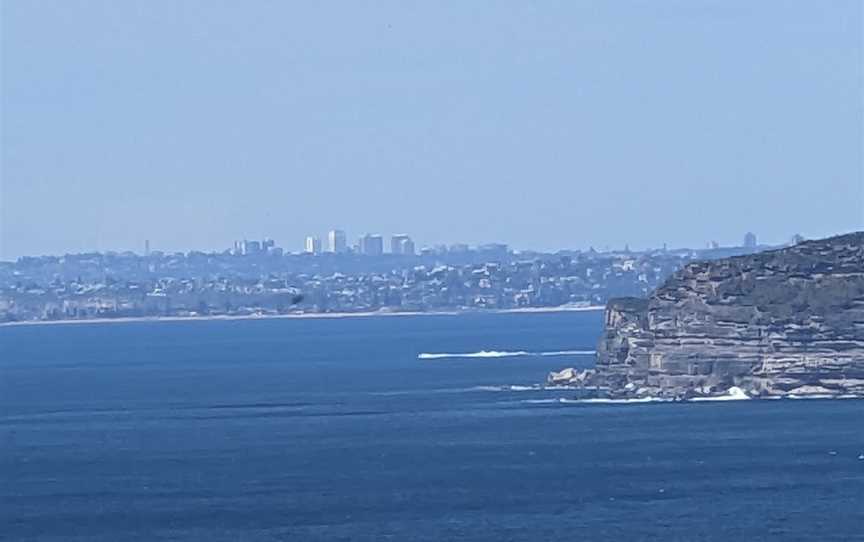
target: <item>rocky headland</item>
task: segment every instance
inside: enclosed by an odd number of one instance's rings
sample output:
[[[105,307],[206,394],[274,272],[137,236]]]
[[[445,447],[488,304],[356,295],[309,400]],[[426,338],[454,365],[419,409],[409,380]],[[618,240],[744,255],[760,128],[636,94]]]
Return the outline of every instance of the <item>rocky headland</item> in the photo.
[[[598,347],[596,368],[582,371],[569,369],[549,374],[548,384],[576,386],[586,393],[612,398],[646,398],[687,399],[731,396],[759,398],[864,396],[864,231],[820,240],[806,241],[784,249],[687,265],[673,275],[647,298],[619,298],[610,300],[605,311],[605,328]]]

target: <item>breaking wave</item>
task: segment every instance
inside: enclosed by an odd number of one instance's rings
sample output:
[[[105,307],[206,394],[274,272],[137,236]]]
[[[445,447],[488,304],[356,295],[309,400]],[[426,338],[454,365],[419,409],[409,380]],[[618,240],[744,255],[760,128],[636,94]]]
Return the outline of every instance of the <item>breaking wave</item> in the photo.
[[[516,384],[502,384],[500,385],[480,385],[468,387],[441,388],[429,389],[411,389],[384,391],[368,392],[372,395],[383,396],[423,395],[430,394],[464,393],[483,392],[540,392],[570,390],[579,389],[574,387],[558,386],[546,386],[539,384],[524,385]]]
[[[583,398],[579,399],[575,398],[571,399],[565,398],[534,400],[524,401],[530,403],[553,403],[555,402],[563,404],[628,404],[651,403],[688,402],[719,401],[730,401],[747,400],[752,399],[743,390],[737,387],[731,387],[725,394],[711,397],[697,397],[686,399],[679,399],[667,397],[656,397],[652,396],[633,398]]]
[[[671,399],[648,397],[644,398],[622,399],[594,398],[576,399],[560,398],[535,399],[523,400],[522,403],[531,404],[580,404],[584,405],[599,404],[633,404],[659,402],[671,402]]]
[[[747,400],[751,398],[740,388],[734,386],[729,388],[725,394],[711,397],[699,397],[691,398],[690,401],[726,401]]]
[[[493,358],[516,357],[535,357],[558,356],[587,355],[591,355],[595,354],[595,350],[572,350],[539,352],[517,351],[506,351],[482,350],[477,352],[463,353],[420,353],[417,359],[431,360],[436,359],[459,358]]]
[[[512,392],[529,391],[544,391],[543,387],[539,385],[500,385],[496,386],[488,385],[483,385],[481,386],[476,386],[468,389],[468,391],[486,391],[495,392],[508,391]]]
[[[614,399],[610,398],[596,398],[574,399],[569,399],[561,398],[559,402],[567,404],[633,404],[648,403],[669,402],[673,402],[675,399],[656,397],[642,397],[640,398]]]

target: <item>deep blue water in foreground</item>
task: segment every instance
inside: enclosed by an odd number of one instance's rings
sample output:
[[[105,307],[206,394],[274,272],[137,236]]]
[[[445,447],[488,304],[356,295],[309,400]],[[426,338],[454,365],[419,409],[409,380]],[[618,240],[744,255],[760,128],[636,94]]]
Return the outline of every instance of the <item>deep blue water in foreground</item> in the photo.
[[[568,392],[498,388],[540,383],[550,369],[593,362],[585,355],[418,359],[420,353],[496,351],[556,352],[594,348],[601,324],[598,313],[563,313],[214,322],[178,322],[0,328],[0,538],[11,540],[426,540],[864,540],[864,419],[864,401],[846,400],[607,405],[558,403]]]

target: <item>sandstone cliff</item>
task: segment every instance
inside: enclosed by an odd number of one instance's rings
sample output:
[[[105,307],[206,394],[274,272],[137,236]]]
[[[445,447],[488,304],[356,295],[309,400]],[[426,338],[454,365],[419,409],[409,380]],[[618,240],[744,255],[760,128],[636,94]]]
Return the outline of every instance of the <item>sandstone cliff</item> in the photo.
[[[596,370],[566,376],[553,372],[549,382],[576,384],[615,397],[661,396],[681,398],[724,394],[734,386],[755,397],[832,395],[864,395],[864,231],[826,239],[806,242],[787,248],[758,254],[686,265],[647,299],[624,298],[611,300],[606,307],[605,329],[598,348]]]

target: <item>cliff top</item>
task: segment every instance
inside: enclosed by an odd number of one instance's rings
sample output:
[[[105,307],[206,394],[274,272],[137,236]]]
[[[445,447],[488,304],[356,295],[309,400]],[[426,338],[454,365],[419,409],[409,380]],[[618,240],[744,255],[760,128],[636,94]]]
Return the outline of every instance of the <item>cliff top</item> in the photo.
[[[748,255],[736,256],[718,260],[694,262],[682,268],[681,274],[698,274],[713,269],[723,269],[739,273],[754,272],[773,269],[813,274],[839,272],[838,265],[859,271],[864,263],[864,230],[822,239],[804,241],[795,245]],[[674,282],[675,275],[669,279]]]

